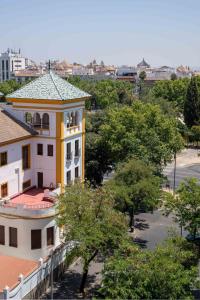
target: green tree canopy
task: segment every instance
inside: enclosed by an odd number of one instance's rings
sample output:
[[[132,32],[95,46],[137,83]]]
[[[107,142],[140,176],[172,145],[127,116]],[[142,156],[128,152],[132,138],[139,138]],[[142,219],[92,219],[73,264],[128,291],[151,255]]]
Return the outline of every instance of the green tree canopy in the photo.
[[[183,111],[184,104],[188,85],[189,83],[189,79],[187,78],[183,78],[185,79],[169,80],[158,81],[154,86],[150,92],[155,98],[163,98],[168,101],[170,102],[174,102],[179,107],[180,111]]]
[[[154,251],[150,251],[140,250],[134,246],[127,243],[122,245],[120,250],[116,251],[113,257],[110,258],[106,263],[103,274],[102,288],[100,289],[101,297],[108,299],[189,299],[193,299],[192,289],[196,284],[197,269],[195,266],[197,262],[197,258],[196,249],[181,238],[172,238],[162,245],[157,247]]]
[[[148,163],[150,163],[157,167],[157,170],[160,172],[165,164],[170,161],[175,152],[179,151],[183,146],[183,141],[177,129],[177,122],[175,118],[164,115],[159,107],[159,106],[151,104],[145,104],[137,100],[131,107],[125,106],[108,110],[105,122],[101,127],[102,144],[106,146],[109,151],[114,163],[120,162],[128,159],[129,157],[134,156]]]
[[[143,82],[145,80],[146,76],[147,76],[145,71],[141,71],[139,75],[139,77]]]
[[[200,98],[198,85],[197,80],[197,78],[193,76],[190,81],[189,85],[188,85],[186,97],[184,105],[184,116],[185,122],[188,127],[190,127],[194,125],[199,125],[200,121]]]
[[[173,195],[166,194],[164,200],[165,210],[167,214],[172,212],[175,216],[176,221],[178,222],[180,226],[189,231],[193,238],[195,239],[196,235],[200,229],[200,187],[197,178],[188,178],[178,186],[176,197],[171,196]]]
[[[134,101],[133,92],[133,87],[132,83],[120,81],[108,79],[98,81],[90,80],[83,80],[76,76],[74,76],[69,78],[69,82],[73,84],[79,88],[89,93],[92,97],[86,103],[86,108],[89,109],[94,108],[94,109],[98,108],[103,109],[111,105],[116,104],[125,104],[129,105]]]
[[[83,258],[83,276],[80,291],[83,292],[88,273],[88,269],[91,261],[96,257],[98,253],[105,255],[112,252],[120,243],[126,233],[127,224],[126,223],[123,215],[114,209],[114,203],[111,192],[104,188],[92,189],[85,185],[84,188],[81,183],[77,183],[72,186],[66,188],[65,193],[61,195],[58,204],[58,214],[57,221],[59,225],[64,227],[65,241],[74,241],[78,242],[78,254]]]
[[[117,208],[124,212],[129,212],[130,216],[130,228],[134,227],[134,215],[140,211],[138,210],[144,209],[147,211],[153,209],[156,205],[160,196],[160,178],[154,175],[154,169],[150,166],[146,165],[142,160],[131,159],[125,163],[118,168],[113,180],[111,183],[111,187],[115,192],[115,199]]]

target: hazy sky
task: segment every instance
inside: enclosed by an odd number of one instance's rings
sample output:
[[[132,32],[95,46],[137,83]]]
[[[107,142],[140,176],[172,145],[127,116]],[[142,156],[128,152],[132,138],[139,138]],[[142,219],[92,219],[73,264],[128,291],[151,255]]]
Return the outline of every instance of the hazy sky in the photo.
[[[144,57],[152,66],[165,65],[178,65],[183,64],[193,66],[200,66],[200,0],[0,0],[0,52],[9,48],[21,49],[24,55],[38,61],[49,59],[65,59],[70,62],[76,62],[87,63],[93,59],[102,60],[106,63],[119,65],[124,64],[135,65]]]

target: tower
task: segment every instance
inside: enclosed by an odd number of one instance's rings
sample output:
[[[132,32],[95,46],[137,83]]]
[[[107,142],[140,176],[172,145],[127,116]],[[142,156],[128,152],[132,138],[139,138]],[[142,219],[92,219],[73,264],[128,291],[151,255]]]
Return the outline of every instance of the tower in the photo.
[[[32,186],[41,187],[54,188],[60,184],[62,188],[78,178],[84,179],[85,141],[85,116],[84,112],[85,100],[91,96],[80,90],[58,76],[50,70],[49,73],[31,82],[20,89],[14,92],[7,97],[8,101],[13,103],[12,110],[13,116],[33,129],[37,133],[30,139],[30,168],[29,172]],[[22,171],[21,177],[24,176]]]

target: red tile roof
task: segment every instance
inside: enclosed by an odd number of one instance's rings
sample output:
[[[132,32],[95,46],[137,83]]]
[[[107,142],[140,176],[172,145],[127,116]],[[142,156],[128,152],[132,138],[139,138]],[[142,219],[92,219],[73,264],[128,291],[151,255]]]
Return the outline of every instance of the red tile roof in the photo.
[[[5,287],[6,286],[7,286],[11,289],[12,289],[19,283],[18,278],[20,274],[23,274],[25,278],[26,277],[34,271],[38,266],[38,262],[29,260],[22,259],[14,257],[2,255],[0,253],[0,292],[2,292]]]

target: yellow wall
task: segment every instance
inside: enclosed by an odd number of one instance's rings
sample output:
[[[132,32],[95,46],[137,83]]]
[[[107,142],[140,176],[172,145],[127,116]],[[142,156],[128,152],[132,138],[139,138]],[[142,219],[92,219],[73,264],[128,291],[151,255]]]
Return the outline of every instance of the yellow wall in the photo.
[[[82,182],[85,178],[85,113],[83,110],[82,126]]]
[[[56,183],[58,184],[60,183],[61,185],[62,191],[64,187],[64,116],[63,112],[56,112]]]

